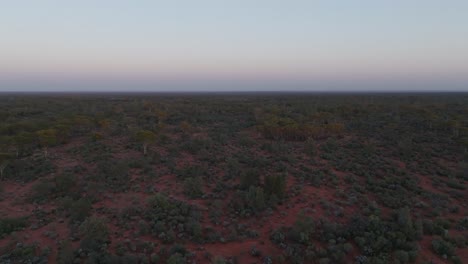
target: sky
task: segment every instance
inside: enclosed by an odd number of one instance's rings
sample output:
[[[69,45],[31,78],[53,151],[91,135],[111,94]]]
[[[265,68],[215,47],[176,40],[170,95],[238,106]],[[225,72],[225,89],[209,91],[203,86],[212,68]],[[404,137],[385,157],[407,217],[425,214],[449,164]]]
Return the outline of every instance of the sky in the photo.
[[[417,90],[468,91],[468,0],[239,0],[138,0],[82,0],[78,1],[50,0],[33,1],[29,0],[0,1],[0,91],[205,91],[258,91],[262,90],[307,91],[413,91]]]

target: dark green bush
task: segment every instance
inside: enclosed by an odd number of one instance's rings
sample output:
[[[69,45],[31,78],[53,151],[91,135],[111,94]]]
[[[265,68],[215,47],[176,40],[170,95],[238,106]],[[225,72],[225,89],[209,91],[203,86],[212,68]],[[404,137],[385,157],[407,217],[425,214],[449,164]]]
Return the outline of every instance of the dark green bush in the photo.
[[[4,237],[3,236],[11,233],[12,232],[20,230],[26,227],[28,223],[28,221],[26,217],[21,217],[17,218],[0,218],[0,237]]]
[[[128,170],[128,163],[115,160],[104,160],[97,163],[95,175],[92,175],[91,180],[96,180],[96,181],[104,183],[110,187],[114,191],[126,191],[129,187],[128,183],[130,179],[130,176]]]
[[[194,178],[186,178],[184,181],[184,193],[189,197],[193,199],[198,198],[199,198],[203,195],[202,186],[202,180],[198,177]]]
[[[70,220],[73,222],[80,222],[84,220],[89,216],[91,212],[92,206],[91,202],[86,198],[82,198],[80,199],[75,201],[66,199],[64,206],[70,215]]]
[[[82,248],[87,250],[94,251],[101,251],[103,244],[108,242],[109,231],[108,230],[107,224],[103,219],[94,217],[90,217],[85,220],[80,226],[79,230],[82,238],[81,243],[80,242]]]
[[[451,243],[439,238],[438,239],[434,239],[431,243],[433,251],[437,254],[441,256],[445,255],[448,256],[453,256],[455,252],[455,250],[452,244]]]

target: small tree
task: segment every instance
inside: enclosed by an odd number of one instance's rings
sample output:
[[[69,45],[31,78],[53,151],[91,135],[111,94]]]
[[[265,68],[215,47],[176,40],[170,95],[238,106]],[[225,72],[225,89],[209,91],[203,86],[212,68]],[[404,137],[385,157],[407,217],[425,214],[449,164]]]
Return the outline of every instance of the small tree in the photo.
[[[156,141],[156,134],[151,131],[147,130],[141,130],[136,133],[136,140],[141,143],[142,143],[143,149],[143,154],[146,155],[148,146]]]
[[[48,147],[57,143],[57,131],[54,129],[47,129],[45,130],[41,130],[36,132],[37,136],[38,136],[39,142],[43,149],[44,153],[44,157],[47,158],[48,156]]]
[[[155,113],[156,116],[158,120],[158,125],[162,125],[165,120],[166,120],[168,116],[167,112],[161,110],[157,110]]]

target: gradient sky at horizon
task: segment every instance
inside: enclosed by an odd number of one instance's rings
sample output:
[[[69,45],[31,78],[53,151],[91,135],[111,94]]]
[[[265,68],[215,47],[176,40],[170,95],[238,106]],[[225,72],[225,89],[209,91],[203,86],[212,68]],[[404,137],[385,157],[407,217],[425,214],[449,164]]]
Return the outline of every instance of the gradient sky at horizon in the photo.
[[[0,5],[0,91],[79,90],[339,90],[443,90],[468,91],[468,1],[446,0],[363,0],[357,1],[339,0],[196,0],[149,1],[89,0],[74,1],[52,0],[31,1],[2,1]]]

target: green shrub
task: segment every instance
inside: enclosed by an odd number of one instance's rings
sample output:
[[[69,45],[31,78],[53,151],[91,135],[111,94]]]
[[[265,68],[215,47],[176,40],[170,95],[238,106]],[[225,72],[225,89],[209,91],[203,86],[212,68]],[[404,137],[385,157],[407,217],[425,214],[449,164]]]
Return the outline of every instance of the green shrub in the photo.
[[[77,182],[76,178],[74,175],[70,174],[62,174],[60,175],[55,177],[54,181],[55,183],[55,189],[56,195],[60,196],[64,196],[68,195],[72,188],[76,186]]]
[[[33,186],[31,192],[32,192],[31,196],[31,200],[35,202],[41,202],[47,200],[51,194],[55,193],[55,187],[54,183],[47,180],[45,180],[37,183]]]
[[[57,254],[57,263],[62,264],[74,263],[73,262],[75,257],[71,243],[67,241],[67,242],[62,243],[59,247]]]
[[[409,254],[405,251],[401,250],[397,250],[394,254],[396,264],[397,263],[402,263],[400,264],[409,263]]]
[[[285,197],[286,193],[286,175],[284,174],[280,174],[276,175],[270,175],[266,176],[264,182],[264,186],[265,192],[268,196],[275,195],[277,198],[282,199]]]
[[[82,238],[81,245],[82,248],[93,251],[99,251],[104,243],[106,243],[108,240],[109,233],[106,222],[105,223],[104,219],[94,217],[90,217],[85,220],[79,227],[80,234]]]
[[[184,264],[186,263],[186,259],[183,255],[179,253],[176,253],[172,255],[167,259],[167,264]]]
[[[84,221],[87,216],[89,216],[92,208],[92,205],[90,201],[86,198],[82,198],[76,201],[71,201],[71,203],[69,207],[68,206],[68,211],[70,214],[70,218],[72,222],[79,222]]]
[[[193,199],[201,197],[203,195],[202,186],[202,182],[200,178],[198,177],[194,177],[196,178],[186,178],[184,181],[184,191],[187,196]]]
[[[449,256],[453,256],[455,251],[453,246],[451,243],[439,238],[440,239],[436,239],[432,240],[432,248],[435,253],[441,256],[445,255]]]
[[[27,218],[25,217],[20,217],[18,218],[1,218],[0,221],[0,237],[4,237],[3,236],[11,233],[12,232],[20,230],[26,227],[28,223]]]
[[[96,170],[96,174],[92,176],[92,179],[106,184],[111,187],[113,191],[124,191],[129,188],[129,184],[130,176],[128,170],[128,166],[127,162],[122,162],[114,160],[104,160],[97,163]]]
[[[255,186],[259,184],[260,180],[260,178],[258,172],[255,170],[252,169],[245,172],[242,172],[240,175],[240,187],[245,190],[245,189],[249,189],[251,186]]]
[[[353,246],[351,243],[347,243],[343,244],[343,249],[345,252],[346,253],[350,253],[352,252],[354,247]]]
[[[21,181],[26,182],[32,181],[40,178],[55,171],[56,169],[55,165],[49,160],[42,157],[30,157],[25,159],[17,159],[11,162],[9,166],[5,170],[5,174],[8,179],[13,179]]]

